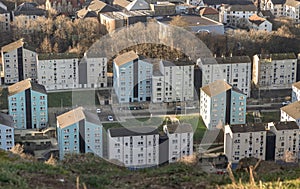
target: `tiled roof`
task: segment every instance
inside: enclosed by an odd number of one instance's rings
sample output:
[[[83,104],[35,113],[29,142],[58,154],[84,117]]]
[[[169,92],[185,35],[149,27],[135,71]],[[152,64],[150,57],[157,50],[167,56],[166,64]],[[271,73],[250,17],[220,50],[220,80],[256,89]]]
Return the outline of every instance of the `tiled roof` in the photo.
[[[58,127],[63,128],[64,128],[80,121],[81,120],[85,119],[85,116],[83,112],[83,108],[82,107],[78,107],[78,108],[72,110],[61,115],[57,116]]]
[[[215,9],[210,7],[206,7],[200,10],[200,15],[205,15],[203,16],[208,15],[215,15],[220,13]]]
[[[150,10],[150,7],[148,3],[144,0],[136,0],[132,1],[128,6],[127,4],[126,8],[128,11],[139,10]]]
[[[230,5],[230,11],[257,11],[257,7],[255,5],[251,4],[247,5]]]
[[[124,8],[130,4],[130,1],[124,0],[114,0],[113,3],[113,5],[120,6],[118,7]]]
[[[298,89],[300,89],[300,81],[297,82],[292,85]]]
[[[237,4],[245,5],[249,4],[253,4],[254,3],[250,0],[204,0],[204,4],[211,5],[215,5],[228,4],[232,5]]]
[[[167,125],[168,131],[170,134],[177,133],[193,133],[193,129],[191,125],[192,124],[185,123],[181,123],[183,124],[173,124]]]
[[[300,101],[296,101],[281,108],[281,110],[287,113],[288,115],[296,120],[300,118]]]
[[[9,96],[13,95],[26,90],[27,89],[32,88],[32,90],[37,91],[42,93],[47,94],[46,91],[45,87],[42,85],[35,83],[31,82],[31,81],[30,77],[29,79],[26,79],[16,83],[8,87],[8,90]]]
[[[249,56],[234,56],[230,57],[217,57],[216,60],[218,63],[219,64],[227,64],[242,63],[251,63],[251,60]]]
[[[232,132],[235,133],[240,133],[255,132],[259,132],[266,131],[266,129],[268,125],[267,123],[250,123],[252,124],[248,124],[234,125],[230,126]]]
[[[232,88],[228,83],[223,80],[219,80],[215,81],[201,88],[202,91],[206,93],[209,97],[215,96]]]
[[[87,7],[88,10],[90,11],[94,11],[98,13],[101,12],[106,12],[117,11],[117,9],[99,0],[95,0],[91,1]]]
[[[293,7],[298,7],[300,4],[300,2],[296,0],[286,0],[285,5],[287,5]]]
[[[35,3],[31,2],[25,2],[20,5],[19,5],[17,9],[14,13],[15,16],[22,15],[31,15],[44,16],[46,15],[46,11],[44,9],[36,8],[39,6]]]
[[[275,128],[278,130],[292,130],[297,129],[298,131],[299,127],[295,121],[287,121],[285,122],[278,122],[274,123]]]
[[[11,127],[14,127],[14,124],[12,116],[8,115],[9,114],[0,113],[0,124]]]
[[[259,15],[255,14],[251,16],[250,16],[248,20],[253,23],[259,26],[261,24],[265,21],[266,21],[266,19],[258,16]]]
[[[15,49],[22,47],[24,45],[23,38],[21,39],[16,41],[2,47],[1,50],[4,52],[9,52]]]
[[[124,53],[118,56],[114,59],[114,63],[118,65],[119,66],[123,65],[124,64],[139,58],[139,57],[134,51],[131,51]]]
[[[133,136],[151,135],[155,135],[158,134],[158,131],[156,127],[146,126],[143,126],[139,127],[130,127],[126,128],[124,127],[116,128],[112,128],[108,129],[108,133],[109,132],[111,137],[116,137]]]

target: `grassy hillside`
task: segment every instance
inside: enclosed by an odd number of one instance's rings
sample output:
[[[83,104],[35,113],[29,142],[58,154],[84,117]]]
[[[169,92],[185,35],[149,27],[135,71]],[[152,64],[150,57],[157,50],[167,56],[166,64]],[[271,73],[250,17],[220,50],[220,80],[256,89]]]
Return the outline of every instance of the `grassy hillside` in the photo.
[[[55,165],[49,165],[42,162],[38,162],[34,160],[23,159],[16,155],[2,151],[0,151],[0,188],[22,188],[26,189],[37,188],[53,188],[57,189],[61,188],[65,189],[72,188],[138,188],[227,188],[225,189],[234,188],[300,188],[299,176],[300,170],[298,169],[281,170],[274,175],[274,170],[271,176],[266,172],[264,176],[265,182],[258,183],[255,185],[247,183],[247,174],[243,173],[235,173],[236,179],[241,182],[233,185],[228,175],[224,175],[208,174],[202,171],[197,164],[176,163],[157,168],[132,171],[108,162],[91,154],[79,155],[74,155],[66,157],[63,161],[59,162]],[[278,177],[285,178],[283,180],[277,179]],[[269,180],[274,181],[269,184]]]

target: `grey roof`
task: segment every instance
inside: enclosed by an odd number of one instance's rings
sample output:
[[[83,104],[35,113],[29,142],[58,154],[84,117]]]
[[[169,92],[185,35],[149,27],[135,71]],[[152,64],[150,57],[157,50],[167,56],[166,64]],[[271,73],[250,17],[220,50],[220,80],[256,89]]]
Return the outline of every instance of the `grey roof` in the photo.
[[[249,4],[253,4],[254,3],[250,0],[204,0],[204,4],[211,5],[215,5],[228,4],[232,5],[236,4],[245,5]]]
[[[9,114],[0,113],[0,124],[11,127],[14,127],[14,124],[12,116],[8,115]]]
[[[208,65],[214,64],[218,64],[218,61],[217,63],[216,58],[210,57],[206,58],[200,58],[201,61],[203,65],[207,65],[210,64]]]
[[[84,110],[85,111],[83,111],[86,118],[86,122],[87,121],[94,124],[98,125],[102,125],[99,118],[97,114]]]
[[[144,0],[135,0],[133,1],[129,4],[126,6],[126,8],[128,11],[139,10],[150,10],[150,6],[149,6],[148,2],[147,2]]]
[[[236,63],[251,63],[251,60],[249,56],[235,56],[231,57],[217,57],[216,60],[218,63],[219,64],[228,64],[233,63],[231,64]]]
[[[181,123],[183,124],[175,124],[167,125],[168,131],[170,134],[175,133],[193,133],[193,129],[191,125],[192,124],[185,123]]]
[[[179,61],[181,60],[175,61],[171,61],[163,60],[161,61],[163,65],[163,66],[167,67],[174,66],[184,66],[193,65],[196,64],[191,61]]]
[[[278,130],[290,130],[299,129],[299,127],[296,122],[292,121],[288,121],[284,122],[280,122],[274,123],[275,128]]]
[[[6,10],[1,7],[0,8],[0,14],[8,13],[10,12]]]
[[[39,84],[37,83],[31,82],[31,83],[32,90],[45,94],[47,94],[47,92],[44,85]]]
[[[112,137],[116,137],[133,136],[151,135],[158,135],[158,132],[157,127],[143,126],[139,127],[133,127],[127,128],[123,127],[119,128],[112,128],[108,129],[108,132],[110,132],[110,136]]]
[[[272,0],[270,1],[274,4],[283,4],[287,1],[285,0]]]
[[[230,11],[257,11],[257,7],[255,5],[251,4],[247,5],[230,5]]]
[[[266,123],[253,123],[251,124],[246,124],[234,125],[230,126],[231,129],[233,133],[240,133],[253,132],[257,132],[266,131],[266,127],[269,125]]]
[[[14,13],[15,16],[22,15],[30,15],[45,16],[46,12],[45,10],[38,8],[36,7],[39,6],[35,3],[31,2],[25,2],[23,3],[17,7],[17,9]]]
[[[232,86],[232,90],[236,92],[241,94],[246,95],[243,91],[238,88],[234,86]]]

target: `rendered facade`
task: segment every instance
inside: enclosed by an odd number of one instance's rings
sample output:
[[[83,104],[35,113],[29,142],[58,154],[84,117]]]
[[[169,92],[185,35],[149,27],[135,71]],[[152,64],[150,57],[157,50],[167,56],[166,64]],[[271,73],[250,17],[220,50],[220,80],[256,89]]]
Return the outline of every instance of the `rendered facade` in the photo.
[[[4,150],[10,150],[14,145],[14,124],[13,120],[11,116],[3,113],[0,113],[0,148]]]

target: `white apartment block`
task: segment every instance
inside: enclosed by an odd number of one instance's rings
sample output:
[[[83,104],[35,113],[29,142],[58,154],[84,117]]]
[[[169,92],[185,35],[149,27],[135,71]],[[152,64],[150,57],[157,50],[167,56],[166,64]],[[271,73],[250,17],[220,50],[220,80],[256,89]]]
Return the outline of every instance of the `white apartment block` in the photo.
[[[169,148],[168,147],[169,152],[168,157],[169,163],[175,162],[179,160],[183,157],[185,156],[189,156],[193,155],[193,129],[191,125],[189,124],[183,124],[178,123],[174,124],[168,125],[163,126],[163,129],[164,133],[168,136],[169,146],[168,144]]]
[[[269,123],[269,129],[276,135],[275,152],[275,160],[292,161],[288,158],[296,159],[298,158],[299,146],[299,126],[293,121],[283,121],[285,122]],[[286,157],[288,156],[288,152],[291,152],[291,157]]]
[[[300,22],[300,2],[296,0],[286,0],[286,1],[284,5],[284,16],[291,18],[292,20],[298,23]]]
[[[6,32],[10,31],[10,14],[8,10],[7,12],[7,8],[1,1],[0,3],[0,31],[6,31]]]
[[[228,25],[236,27],[247,27],[249,17],[257,13],[257,9],[255,5],[251,4],[247,5],[222,5],[220,8],[219,21],[225,25]]]
[[[181,62],[177,61],[173,62],[161,60],[159,64],[159,69],[153,70],[152,85],[152,100],[155,104],[155,102],[164,102],[185,101],[190,101],[194,99],[194,63],[185,61]]]
[[[299,127],[300,125],[300,101],[296,101],[292,103],[285,106],[280,109],[281,111],[281,116],[280,121],[295,121],[298,125]]]
[[[14,125],[13,118],[9,115],[2,113],[0,113],[0,149],[6,150],[10,150],[14,145]]]
[[[74,54],[41,54],[38,56],[37,71],[38,79],[38,83],[44,85],[47,91],[51,90],[70,89],[79,87],[79,77],[78,70],[79,62],[78,55]]]
[[[291,88],[292,84],[296,82],[297,64],[297,59],[294,53],[279,53],[281,54],[254,55],[253,60],[252,79],[253,83],[261,89],[286,89]]]
[[[247,56],[234,56],[232,57],[217,57],[215,62],[211,61],[199,60],[198,62],[199,66],[202,71],[202,86],[208,85],[208,84],[218,80],[225,80],[226,82],[239,89],[249,97],[251,92],[251,59]]]
[[[107,87],[107,58],[104,56],[100,56],[94,55],[91,53],[85,53],[84,56],[79,64],[79,84],[80,88],[102,88]]]
[[[265,125],[260,123],[255,125],[236,125],[232,126],[226,125],[224,135],[224,153],[227,157],[230,162],[234,163],[238,163],[242,158],[249,157],[254,157],[260,159],[265,160],[266,152],[266,143],[267,133],[265,129]]]
[[[7,84],[11,84],[16,83],[25,79],[30,78],[34,81],[37,79],[37,72],[36,68],[37,62],[37,53],[28,49],[24,47],[24,43],[22,38],[19,40],[2,47],[1,50],[2,61],[4,66],[4,83]]]
[[[286,0],[262,0],[261,3],[262,10],[270,10],[275,17],[279,17],[284,15],[284,2],[285,4]]]
[[[292,102],[300,101],[300,81],[297,82],[292,84]]]
[[[114,128],[108,129],[108,159],[113,160],[117,160],[123,163],[125,167],[134,168],[138,168],[153,167],[158,166],[159,162],[159,135],[158,131],[156,127],[143,126],[143,127],[118,128]]]

